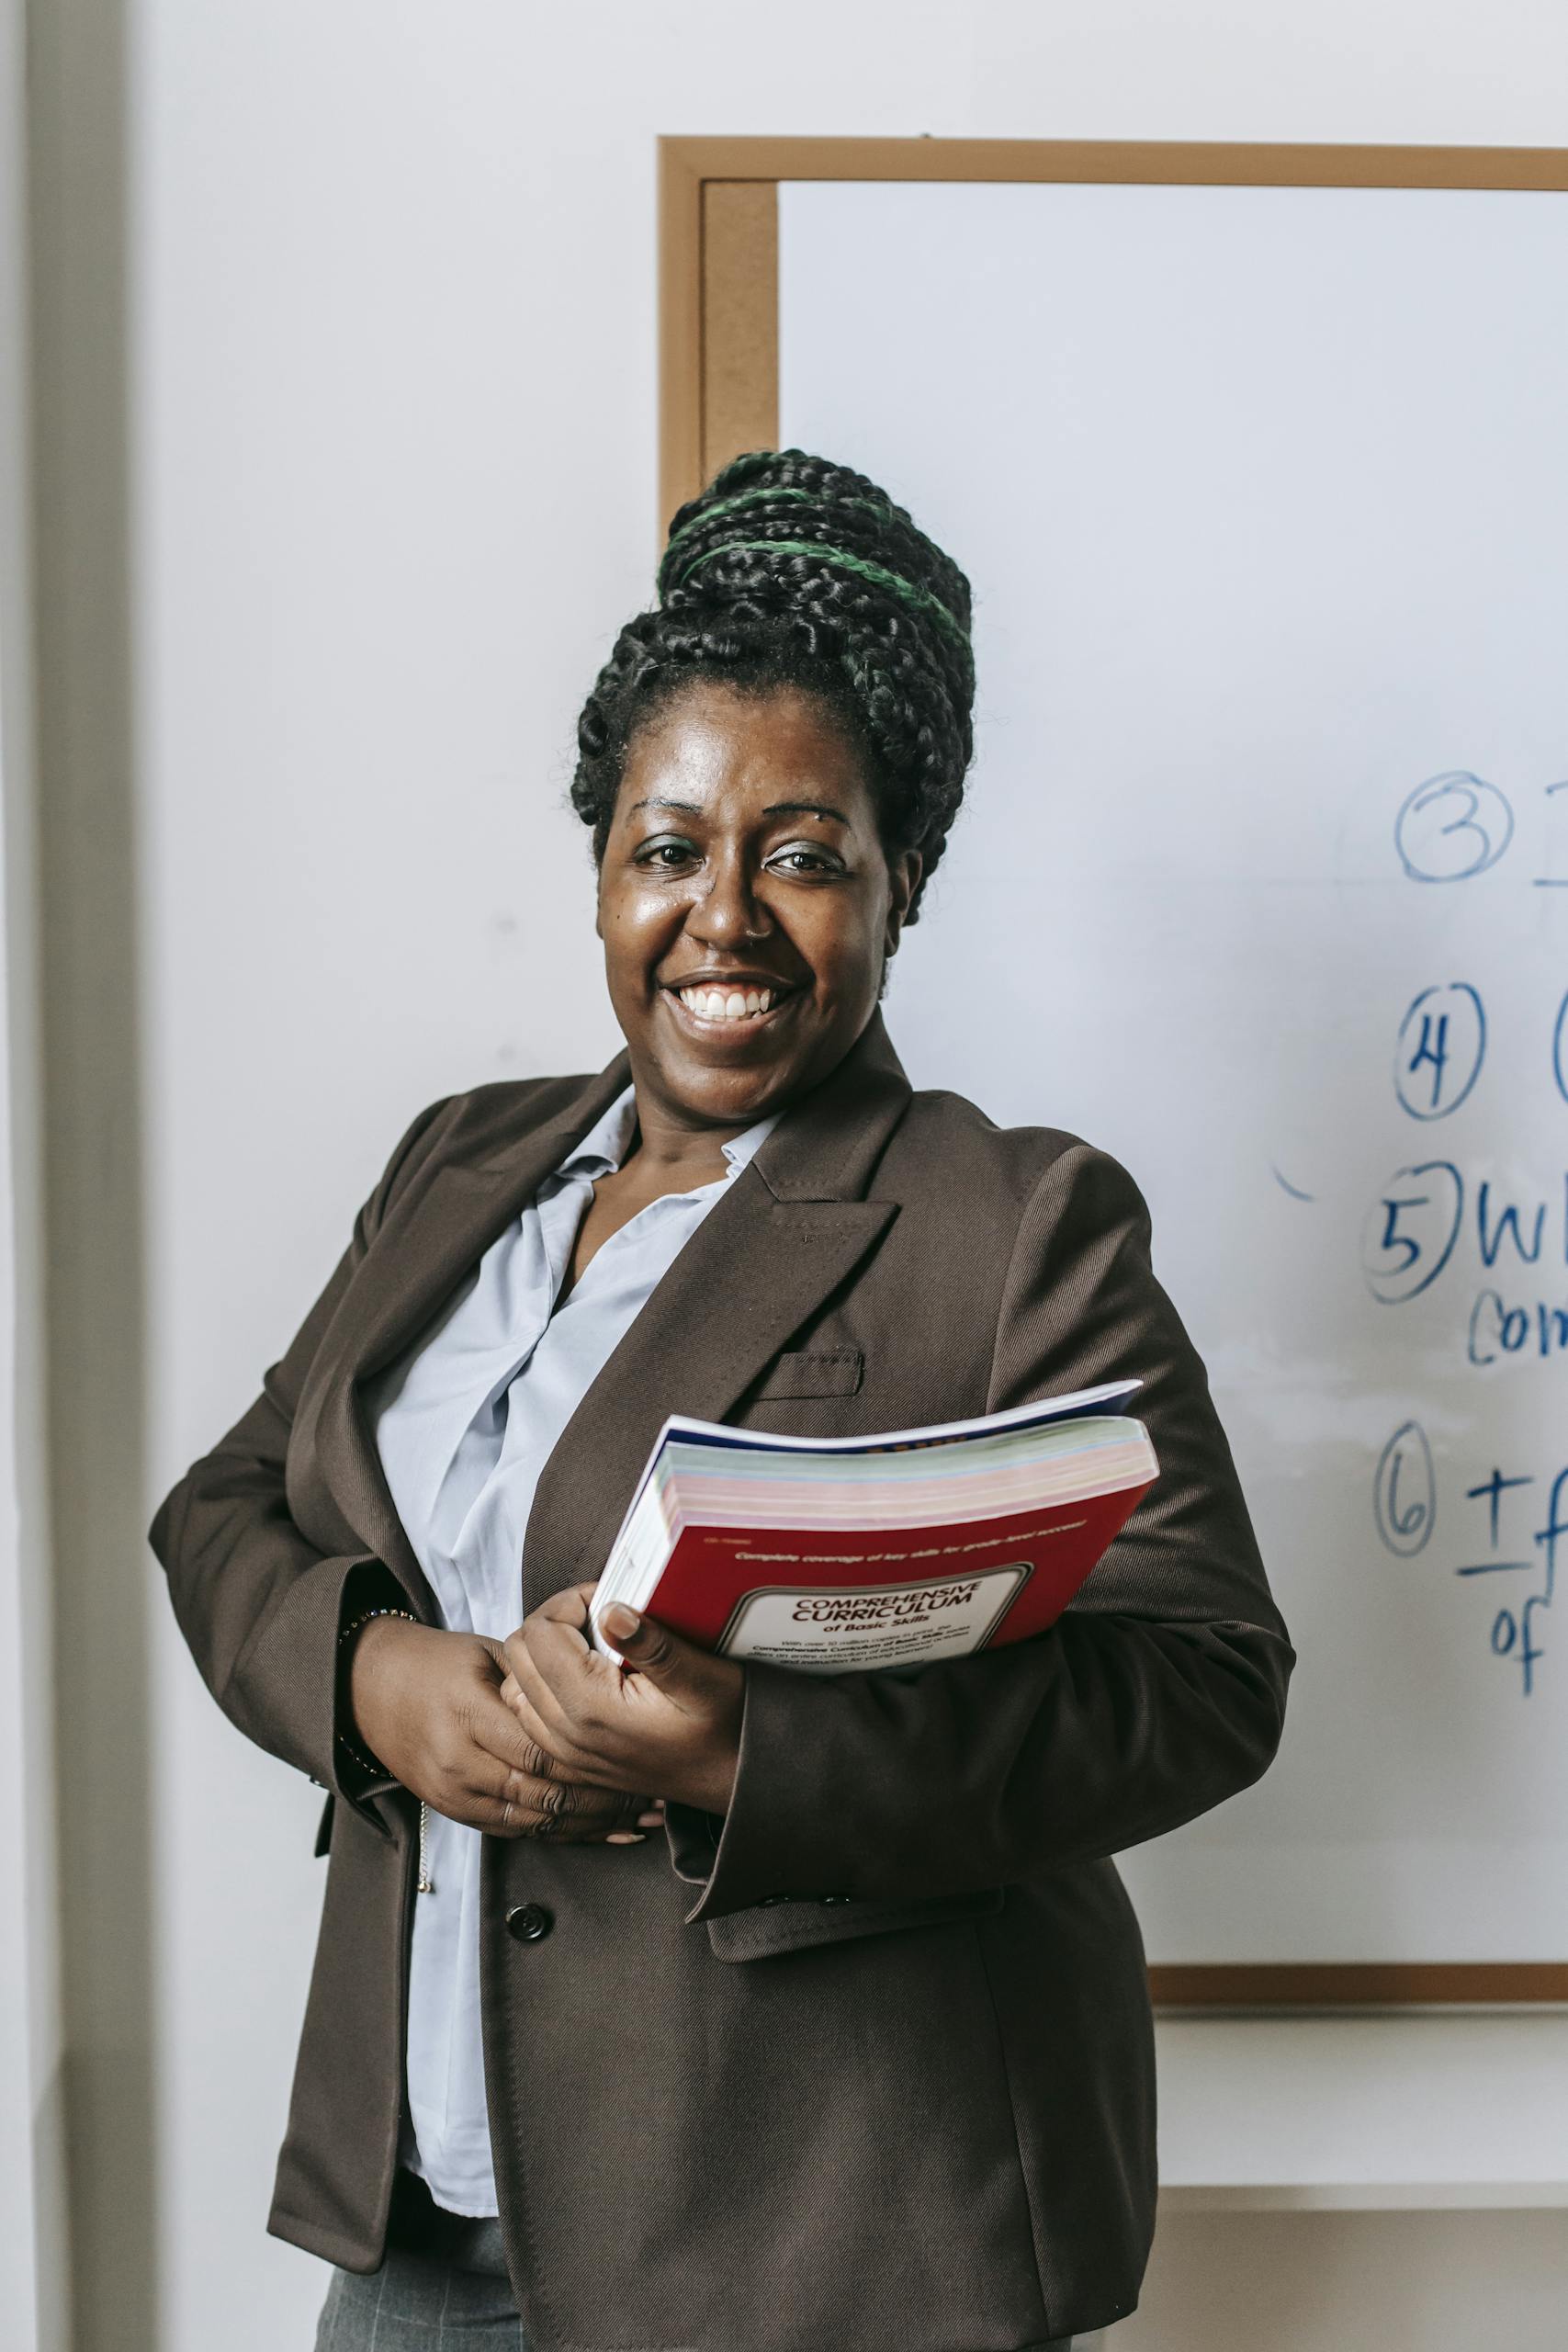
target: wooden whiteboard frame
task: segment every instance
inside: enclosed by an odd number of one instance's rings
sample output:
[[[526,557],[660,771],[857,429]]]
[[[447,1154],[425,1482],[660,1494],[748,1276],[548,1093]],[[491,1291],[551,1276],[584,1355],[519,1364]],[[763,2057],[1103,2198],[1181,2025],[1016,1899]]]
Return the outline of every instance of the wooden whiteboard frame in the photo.
[[[778,185],[786,180],[1402,187],[1568,191],[1568,151],[1515,148],[891,139],[671,137],[660,140],[660,544],[671,515],[735,454],[778,445]],[[1149,1972],[1155,2000],[1164,2007],[1209,2010],[1568,2004],[1568,1960],[1562,1962],[1280,1963],[1158,1966]]]

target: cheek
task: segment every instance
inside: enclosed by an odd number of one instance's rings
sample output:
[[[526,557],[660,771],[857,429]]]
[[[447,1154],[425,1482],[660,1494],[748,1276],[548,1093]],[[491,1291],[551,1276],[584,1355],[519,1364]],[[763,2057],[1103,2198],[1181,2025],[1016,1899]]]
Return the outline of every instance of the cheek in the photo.
[[[671,933],[679,929],[685,910],[669,890],[638,884],[635,879],[618,879],[607,886],[600,885],[596,923],[607,957],[629,976],[639,964],[651,963],[665,952]]]
[[[598,894],[600,924],[605,933],[624,933],[637,927],[648,902],[649,893],[640,888],[635,876],[620,873],[610,876],[601,874]]]
[[[855,995],[866,987],[874,989],[882,967],[887,901],[886,889],[869,888],[850,901],[847,898],[824,906],[814,925],[809,953],[819,978],[836,991]]]

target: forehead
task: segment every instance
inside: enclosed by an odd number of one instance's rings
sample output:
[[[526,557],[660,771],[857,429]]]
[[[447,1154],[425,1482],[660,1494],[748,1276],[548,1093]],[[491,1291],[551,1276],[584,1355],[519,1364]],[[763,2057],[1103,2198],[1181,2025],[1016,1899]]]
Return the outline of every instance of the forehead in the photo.
[[[750,808],[791,791],[818,797],[830,785],[839,807],[852,821],[873,816],[871,794],[861,756],[831,707],[807,689],[786,684],[748,691],[705,680],[694,683],[650,715],[631,739],[623,770],[621,807],[629,813],[643,798],[670,795],[716,815],[720,806]]]

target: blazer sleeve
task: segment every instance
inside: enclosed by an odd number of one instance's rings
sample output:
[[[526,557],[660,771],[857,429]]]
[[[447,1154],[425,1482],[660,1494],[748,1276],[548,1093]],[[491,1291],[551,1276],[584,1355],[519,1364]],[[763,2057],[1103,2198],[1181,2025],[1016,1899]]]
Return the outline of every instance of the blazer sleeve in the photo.
[[[1148,1211],[1134,1179],[1110,1156],[1073,1139],[1043,1170],[1023,1211],[1003,1290],[987,1408],[994,1410],[1121,1376],[1140,1375],[1145,1385],[1131,1408],[1149,1427],[1160,1474],[1066,1613],[1043,1635],[914,1671],[815,1677],[749,1663],[736,1783],[723,1819],[672,1806],[669,1826],[675,1869],[703,1887],[690,1919],[720,1916],[784,1894],[893,1899],[965,1893],[1114,1853],[1179,1826],[1257,1781],[1280,1740],[1293,1651],[1275,1606],[1202,1364],[1151,1266]]]
[[[282,1358],[264,1373],[261,1395],[226,1434],[189,1468],[159,1506],[148,1532],[152,1549],[166,1573],[175,1614],[204,1680],[224,1712],[249,1737],[357,1806],[380,1828],[366,1799],[392,1784],[357,1768],[341,1744],[353,1730],[338,1655],[339,1630],[360,1608],[409,1605],[401,1585],[371,1553],[324,1555],[309,1542],[291,1518],[286,1496],[286,1458],[294,1413],[312,1360],[341,1299],[377,1235],[389,1201],[419,1144],[448,1097],[424,1110],[405,1132],[374,1191],[358,1212],[347,1247]]]

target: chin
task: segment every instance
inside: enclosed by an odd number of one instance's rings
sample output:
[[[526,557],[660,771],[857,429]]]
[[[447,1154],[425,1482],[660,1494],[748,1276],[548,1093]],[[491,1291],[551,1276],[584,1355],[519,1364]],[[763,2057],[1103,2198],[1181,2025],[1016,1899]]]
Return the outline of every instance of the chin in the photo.
[[[665,1066],[661,1073],[664,1091],[672,1102],[714,1122],[747,1123],[776,1106],[776,1098],[792,1091],[792,1072],[787,1066],[772,1062],[724,1067],[684,1062]]]

